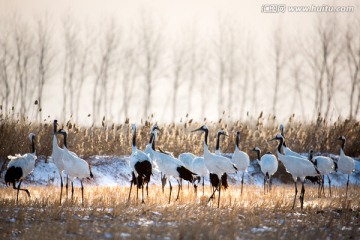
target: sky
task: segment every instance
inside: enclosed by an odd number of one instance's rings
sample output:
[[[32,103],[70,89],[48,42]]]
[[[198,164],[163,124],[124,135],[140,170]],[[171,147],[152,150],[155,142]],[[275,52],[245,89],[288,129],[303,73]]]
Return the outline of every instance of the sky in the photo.
[[[318,13],[262,13],[261,11],[263,4],[310,5],[346,5],[354,6],[357,0],[341,0],[337,1],[327,0],[253,0],[246,1],[232,0],[185,0],[181,1],[177,0],[138,0],[132,1],[126,0],[64,0],[60,1],[48,0],[0,0],[0,14],[10,14],[14,12],[30,18],[37,15],[48,14],[53,22],[57,22],[65,14],[70,13],[81,21],[89,22],[92,24],[101,24],[104,18],[110,18],[114,17],[116,20],[125,24],[130,23],[135,20],[140,9],[144,9],[151,12],[163,20],[166,24],[166,30],[171,34],[196,21],[202,34],[206,34],[214,30],[219,15],[224,16],[230,15],[235,19],[256,37],[255,42],[256,46],[265,58],[268,53],[266,50],[270,43],[269,36],[279,23],[282,25],[285,36],[292,36],[297,32],[302,32],[306,33],[311,26],[314,18],[318,16]],[[50,100],[44,108],[48,114],[55,116],[60,114],[58,110],[61,109],[61,98],[54,99],[54,89],[61,89],[61,83],[55,81],[51,86],[46,86],[47,90],[44,98]],[[158,111],[159,120],[170,120],[163,112],[163,108],[155,108],[153,109]],[[265,98],[260,107],[263,109],[269,108],[268,102]],[[215,119],[217,116],[215,112],[209,111],[207,117]],[[84,105],[83,112],[91,112],[91,106]],[[285,112],[284,116],[288,116],[292,110],[284,108]],[[159,98],[154,104],[159,104],[165,100]],[[341,110],[344,103],[338,102]],[[53,29],[58,29],[61,27],[55,25]],[[359,14],[356,8],[354,14]]]

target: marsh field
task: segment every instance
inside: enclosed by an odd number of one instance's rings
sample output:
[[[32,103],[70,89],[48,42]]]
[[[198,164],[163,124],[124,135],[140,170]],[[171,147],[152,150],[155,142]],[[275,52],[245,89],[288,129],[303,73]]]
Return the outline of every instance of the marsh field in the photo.
[[[290,176],[279,163],[279,171],[273,178],[278,180],[270,194],[264,194],[262,186],[251,184],[244,185],[244,193],[240,196],[240,186],[232,183],[226,193],[222,192],[220,208],[217,208],[217,200],[207,203],[210,193],[209,184],[205,188],[205,197],[200,190],[195,196],[192,186],[185,184],[179,200],[175,202],[177,185],[173,185],[172,203],[168,204],[169,188],[167,184],[164,194],[158,184],[152,184],[149,189],[149,196],[145,198],[145,204],[136,203],[134,188],[131,201],[127,201],[129,186],[124,184],[117,186],[95,186],[91,184],[85,184],[85,205],[81,204],[81,191],[76,184],[74,199],[69,198],[59,205],[60,184],[55,182],[42,186],[25,181],[25,186],[31,191],[31,198],[20,192],[18,205],[16,205],[16,191],[4,184],[2,178],[0,190],[0,239],[168,239],[355,239],[359,238],[360,224],[360,188],[356,182],[350,185],[348,197],[345,197],[345,181],[334,188],[331,198],[326,187],[325,196],[318,198],[317,186],[307,183],[303,211],[300,210],[299,194],[297,197],[295,210],[291,210],[295,190]],[[162,130],[157,145],[177,156],[180,152],[192,152],[197,155],[202,155],[202,147],[203,135],[190,133],[194,129],[205,123],[210,129],[210,149],[214,148],[215,132],[222,128],[230,134],[222,143],[221,150],[225,153],[232,153],[234,146],[234,131],[241,131],[240,147],[254,160],[256,156],[251,154],[250,148],[258,146],[264,151],[275,151],[276,144],[268,142],[278,131],[278,122],[270,116],[261,115],[257,118],[242,122],[228,122],[224,121],[196,123],[189,118],[184,118],[180,124],[158,124]],[[358,158],[360,151],[358,147],[360,124],[356,121],[340,120],[330,123],[319,117],[316,121],[305,123],[297,121],[291,116],[285,124],[287,144],[295,151],[305,153],[311,148],[320,154],[339,154],[340,145],[336,140],[339,135],[347,136],[346,154]],[[115,124],[104,120],[101,126],[82,127],[69,120],[60,123],[60,127],[65,128],[69,133],[69,148],[86,160],[94,156],[110,156],[131,155],[131,128],[128,120],[121,124]],[[3,178],[7,163],[6,156],[29,151],[30,144],[28,138],[30,132],[37,134],[36,143],[37,154],[45,164],[52,151],[52,118],[48,119],[42,123],[33,123],[24,119],[17,119],[4,118],[0,123],[0,132],[9,138],[0,138],[0,156]],[[153,123],[150,118],[140,124],[136,142],[141,150],[148,142],[150,129]],[[66,200],[65,190],[63,196]]]
[[[149,191],[149,196],[145,198],[145,204],[137,203],[133,193],[130,202],[127,201],[129,187],[85,187],[85,205],[81,204],[80,189],[76,188],[73,201],[70,197],[60,206],[58,201],[59,187],[29,187],[32,197],[28,199],[24,193],[20,193],[18,206],[15,202],[17,193],[13,189],[4,187],[0,188],[0,239],[141,239],[295,239],[358,239],[360,228],[360,188],[352,185],[349,190],[349,195],[346,200],[344,188],[334,188],[332,198],[326,190],[326,197],[318,198],[317,188],[308,185],[305,196],[304,211],[300,210],[299,202],[297,198],[295,210],[291,210],[294,190],[293,185],[288,184],[274,185],[271,194],[264,194],[261,187],[247,184],[241,197],[239,186],[231,186],[222,196],[221,205],[218,210],[216,201],[207,203],[211,188],[207,186],[203,197],[201,192],[196,197],[191,187],[184,186],[179,199],[176,203],[174,196],[168,205],[168,186],[163,194],[160,186],[150,186]]]

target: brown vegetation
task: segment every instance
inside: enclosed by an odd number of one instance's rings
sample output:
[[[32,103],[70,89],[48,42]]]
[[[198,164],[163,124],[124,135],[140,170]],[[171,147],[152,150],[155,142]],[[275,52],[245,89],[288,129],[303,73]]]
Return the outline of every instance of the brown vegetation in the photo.
[[[74,202],[67,200],[62,206],[58,205],[59,188],[51,187],[29,187],[32,195],[30,199],[21,193],[18,207],[15,203],[16,191],[10,188],[0,188],[0,229],[0,238],[7,239],[14,237],[30,239],[61,239],[71,237],[88,239],[111,238],[115,239],[136,238],[202,239],[239,239],[260,238],[285,239],[290,237],[297,239],[351,239],[356,238],[360,226],[359,219],[360,189],[356,186],[351,186],[349,199],[344,199],[345,193],[344,188],[334,188],[333,197],[317,198],[317,187],[308,187],[306,192],[304,210],[300,212],[299,201],[294,211],[290,211],[293,195],[293,185],[287,185],[275,186],[270,194],[264,195],[261,187],[251,186],[245,186],[243,196],[240,196],[240,188],[232,186],[223,195],[220,209],[216,208],[216,203],[205,203],[210,193],[208,187],[205,193],[206,197],[197,197],[185,187],[178,202],[167,204],[168,191],[163,195],[159,186],[151,186],[149,196],[145,200],[147,204],[136,204],[134,197],[127,204],[128,187],[85,187],[85,206],[80,205],[81,200],[80,189],[75,189]]]

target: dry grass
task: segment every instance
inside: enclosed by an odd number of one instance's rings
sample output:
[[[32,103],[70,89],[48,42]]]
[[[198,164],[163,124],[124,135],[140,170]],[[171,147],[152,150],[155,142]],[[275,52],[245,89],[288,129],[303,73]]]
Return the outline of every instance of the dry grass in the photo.
[[[184,239],[244,239],[259,238],[286,239],[290,238],[297,239],[353,239],[357,237],[360,229],[360,188],[356,186],[351,186],[348,200],[344,199],[344,188],[334,188],[333,197],[317,198],[317,188],[307,186],[304,209],[300,211],[298,200],[295,211],[290,211],[293,195],[293,185],[274,186],[272,194],[263,195],[262,188],[250,185],[245,187],[243,197],[239,193],[239,187],[231,186],[222,197],[220,209],[216,208],[216,203],[205,204],[209,193],[208,186],[204,197],[197,197],[185,187],[178,202],[167,204],[168,196],[168,187],[164,196],[158,186],[151,186],[149,197],[145,199],[147,204],[137,204],[133,196],[131,203],[126,202],[129,187],[85,187],[85,194],[86,202],[84,208],[80,203],[80,189],[75,189],[75,197],[74,202],[68,200],[60,207],[58,203],[59,188],[51,187],[30,187],[32,198],[28,199],[24,193],[20,193],[19,206],[15,205],[16,192],[10,188],[0,188],[0,239],[7,239],[14,237],[30,239],[62,239],[70,237],[85,239],[111,238],[118,239],[127,237],[131,238]]]
[[[257,119],[250,118],[246,121],[228,122],[221,119],[216,122],[206,122],[196,123],[185,117],[180,124],[159,125],[162,131],[158,138],[158,146],[162,146],[165,150],[173,152],[175,156],[183,152],[192,152],[196,154],[202,154],[202,146],[203,136],[197,133],[190,132],[204,123],[210,127],[210,147],[213,147],[216,132],[221,129],[225,130],[231,135],[223,140],[222,147],[222,152],[233,152],[236,131],[241,131],[241,148],[248,153],[254,146],[258,146],[264,151],[274,151],[276,144],[267,142],[279,132],[278,128],[279,124],[273,116],[266,117],[261,114]],[[325,153],[338,153],[340,148],[339,143],[336,139],[342,134],[347,137],[346,151],[347,155],[356,157],[360,155],[360,149],[357,145],[360,141],[360,125],[358,121],[338,120],[331,124],[319,117],[316,121],[307,123],[297,121],[291,116],[285,124],[285,135],[288,145],[294,150],[300,152],[307,152],[311,149]],[[127,120],[122,124],[109,123],[104,119],[101,127],[92,126],[88,128],[82,127],[71,121],[60,123],[69,133],[69,148],[85,158],[94,155],[129,155],[131,151],[131,126]],[[33,132],[37,134],[37,155],[50,156],[52,147],[52,121],[50,117],[42,123],[32,123],[24,119],[4,118],[0,117],[0,152],[0,159],[12,154],[29,152],[28,133]],[[144,148],[149,139],[149,131],[154,122],[146,121],[138,129],[137,139],[140,149]]]

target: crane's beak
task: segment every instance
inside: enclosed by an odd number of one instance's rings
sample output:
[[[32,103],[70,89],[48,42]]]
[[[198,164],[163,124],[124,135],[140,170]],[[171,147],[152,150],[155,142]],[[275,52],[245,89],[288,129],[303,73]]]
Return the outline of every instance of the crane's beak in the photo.
[[[155,130],[153,131],[158,130],[161,134],[161,129],[157,126],[155,126],[153,130]]]
[[[275,138],[273,138],[267,141],[270,142],[276,140],[277,140],[276,136]]]
[[[192,132],[201,131],[202,130],[201,126],[200,128],[190,131]]]

